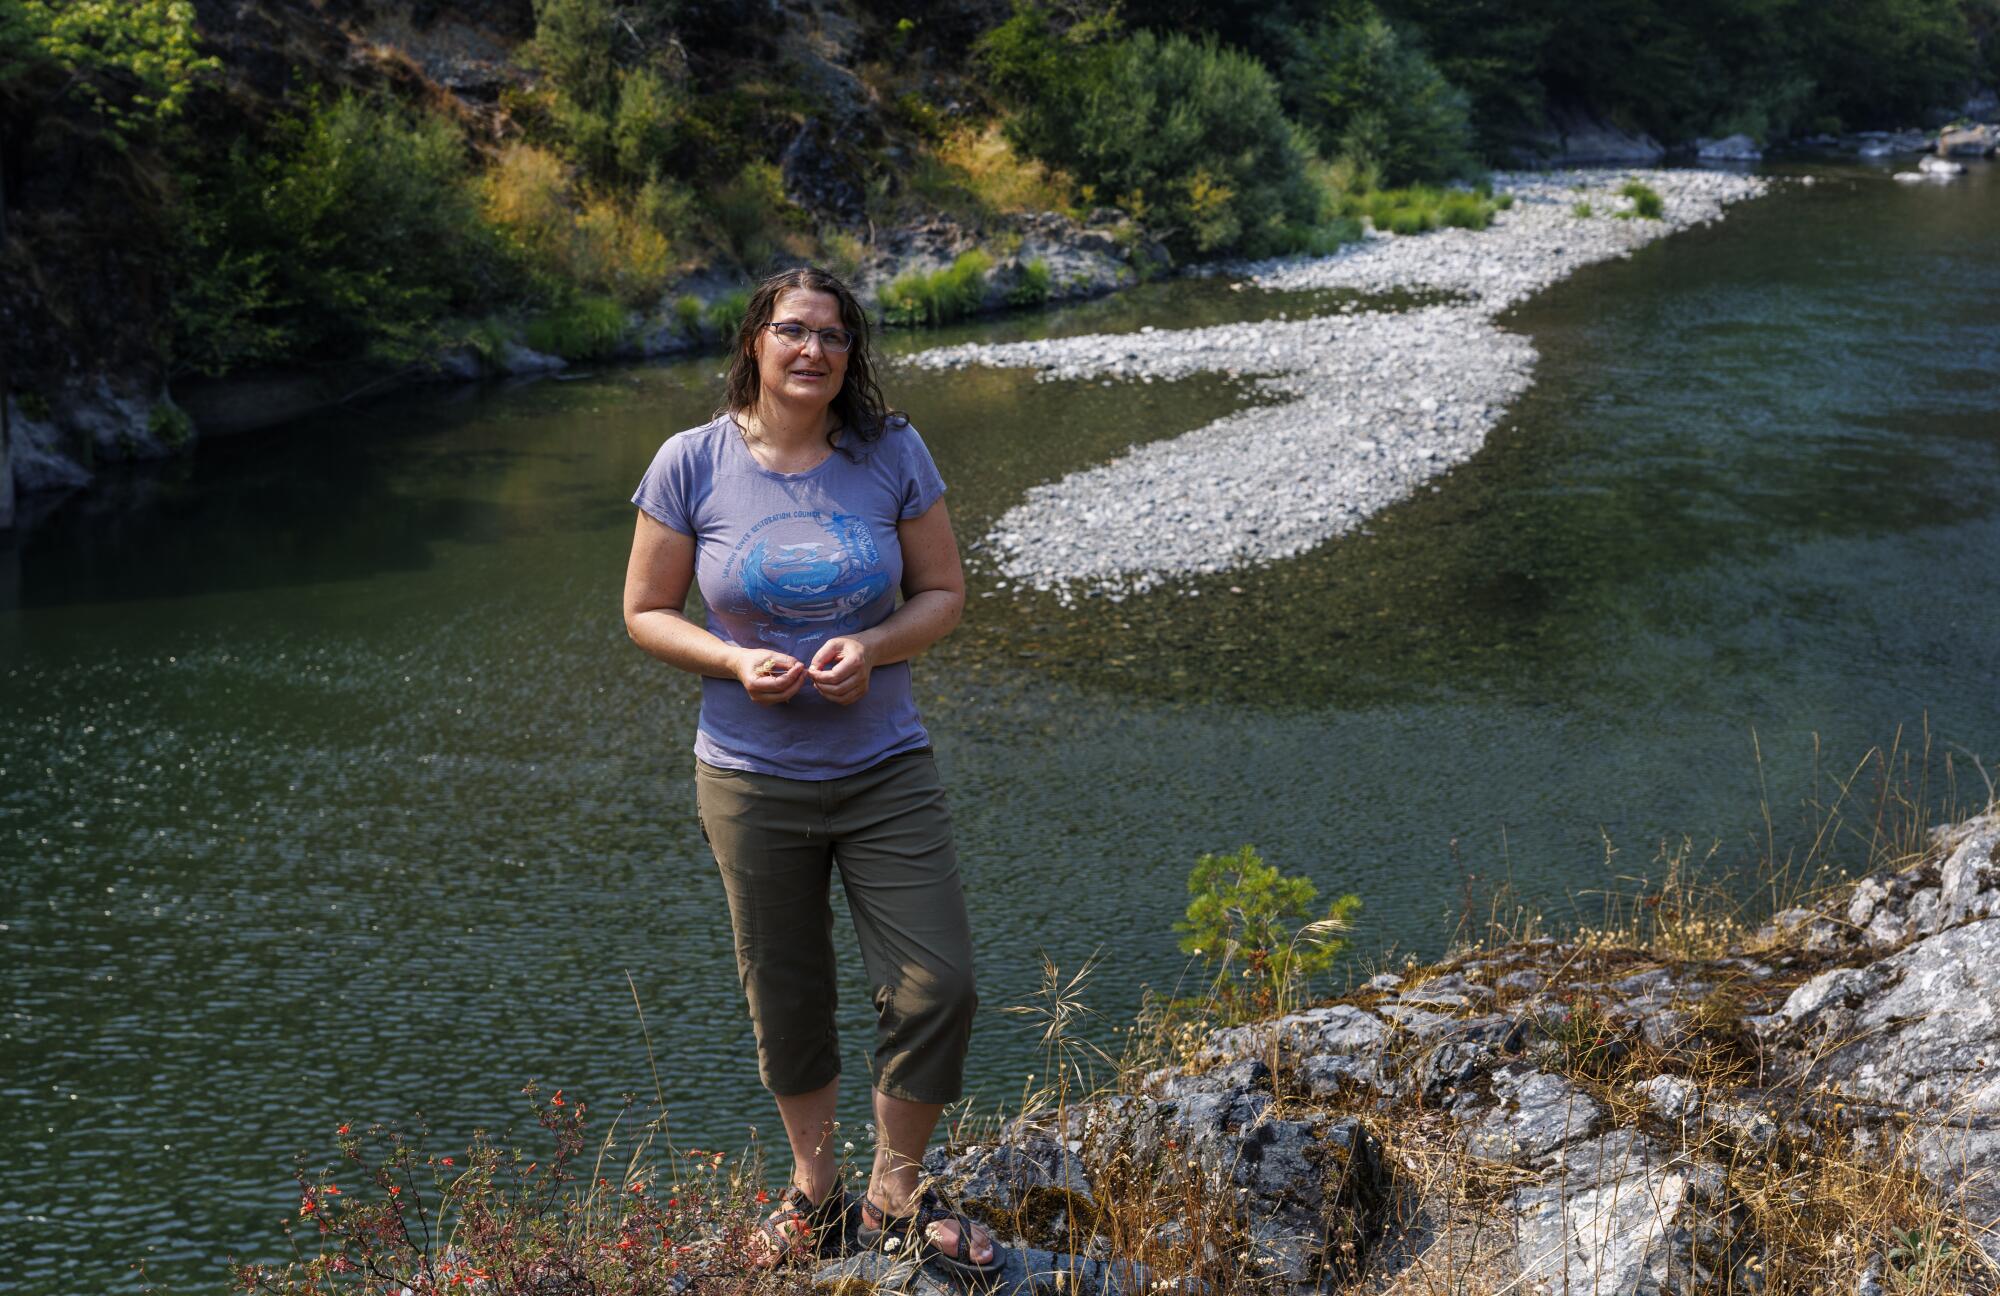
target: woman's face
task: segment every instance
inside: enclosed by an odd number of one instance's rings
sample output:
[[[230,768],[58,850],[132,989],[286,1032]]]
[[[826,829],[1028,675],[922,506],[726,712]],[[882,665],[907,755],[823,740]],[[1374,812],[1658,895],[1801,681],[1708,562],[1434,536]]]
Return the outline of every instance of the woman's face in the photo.
[[[770,324],[796,323],[814,331],[799,346],[787,342],[768,326],[760,330],[754,344],[763,397],[788,403],[828,405],[841,388],[849,354],[827,351],[817,329],[846,329],[837,298],[828,293],[802,289],[786,289],[774,301]]]

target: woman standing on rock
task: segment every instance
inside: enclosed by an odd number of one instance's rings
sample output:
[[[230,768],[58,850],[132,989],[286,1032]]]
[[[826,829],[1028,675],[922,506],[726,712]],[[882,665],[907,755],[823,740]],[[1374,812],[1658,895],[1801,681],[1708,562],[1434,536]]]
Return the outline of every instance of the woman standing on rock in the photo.
[[[795,1162],[791,1183],[751,1243],[753,1265],[834,1252],[851,1240],[903,1254],[920,1253],[975,1277],[997,1271],[1002,1260],[986,1231],[917,1190],[917,1167],[944,1105],[959,1098],[975,997],[970,937],[946,801],[910,687],[909,660],[955,628],[963,608],[963,577],[937,471],[917,431],[884,404],[871,369],[866,315],[838,277],[806,268],[769,277],[750,299],[727,379],[726,404],[711,422],[667,439],[642,480],[623,602],[630,637],[652,656],[704,678],[695,777],[699,817],[724,881],[763,1084],[774,1093]],[[868,1192],[857,1205],[840,1182],[832,1145],[840,1064],[829,883],[838,867],[873,991],[878,1024],[871,1064],[878,1143]],[[699,583],[707,628],[685,616],[686,596]]]

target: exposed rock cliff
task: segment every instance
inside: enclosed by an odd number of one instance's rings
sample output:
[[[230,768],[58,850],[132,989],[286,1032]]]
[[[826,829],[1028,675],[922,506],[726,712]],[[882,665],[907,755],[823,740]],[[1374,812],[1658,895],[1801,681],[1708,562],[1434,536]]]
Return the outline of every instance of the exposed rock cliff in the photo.
[[[1715,959],[1663,960],[1601,944],[1543,942],[1475,954],[1403,977],[1385,973],[1348,1000],[1205,1036],[1185,1064],[1152,1074],[1134,1091],[1007,1127],[998,1143],[934,1152],[926,1166],[944,1188],[1014,1241],[1017,1291],[1060,1269],[1074,1287],[1140,1291],[1161,1273],[1116,1264],[1114,1254],[1155,1262],[1198,1258],[1210,1281],[1223,1272],[1263,1289],[1590,1293],[1806,1290],[1800,1278],[1839,1270],[1837,1291],[2000,1291],[2000,808],[1935,833],[1931,855],[1907,872],[1866,878],[1823,907],[1788,912],[1743,946]]]

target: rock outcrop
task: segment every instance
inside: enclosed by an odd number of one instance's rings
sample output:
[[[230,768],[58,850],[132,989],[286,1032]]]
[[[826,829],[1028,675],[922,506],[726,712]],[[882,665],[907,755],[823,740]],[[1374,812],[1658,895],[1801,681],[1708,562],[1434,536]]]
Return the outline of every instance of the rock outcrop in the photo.
[[[1433,1290],[1677,1294],[1766,1290],[1768,1275],[1801,1262],[1774,1221],[1774,1200],[1796,1214],[1824,1207],[1841,1219],[1841,1290],[1909,1290],[1921,1263],[1927,1291],[2000,1292],[2000,808],[1935,833],[1929,857],[1909,871],[1866,877],[1816,908],[1787,911],[1741,946],[1701,959],[1663,959],[1614,944],[1538,942],[1464,955],[1439,968],[1380,976],[1346,1000],[1208,1034],[1185,1057],[1118,1094],[1009,1124],[995,1143],[932,1152],[929,1176],[1016,1248],[1000,1291],[1131,1292],[1223,1286],[1281,1292]],[[1892,1213],[1897,1202],[1928,1209],[1923,1255]],[[880,1276],[881,1260],[846,1260],[821,1276]],[[1838,1197],[1839,1167],[1855,1169],[1863,1195]]]
[[[1604,165],[1648,166],[1663,160],[1667,150],[1652,136],[1642,131],[1628,130],[1585,111],[1566,108],[1550,109],[1546,130],[1517,151],[1521,165],[1562,167]]]

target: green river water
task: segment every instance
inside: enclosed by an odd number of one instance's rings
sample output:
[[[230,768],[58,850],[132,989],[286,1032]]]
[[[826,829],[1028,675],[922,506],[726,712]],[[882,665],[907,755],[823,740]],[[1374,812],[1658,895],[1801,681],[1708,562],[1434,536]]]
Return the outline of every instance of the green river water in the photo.
[[[664,436],[703,420],[719,394],[715,358],[415,396],[228,443],[65,503],[0,546],[0,1148],[0,1291],[136,1291],[135,1261],[175,1289],[220,1290],[225,1258],[278,1259],[295,1152],[330,1163],[335,1124],[424,1113],[447,1147],[477,1126],[531,1125],[518,1089],[532,1078],[601,1104],[653,1088],[627,974],[643,1000],[678,1141],[729,1148],[777,1133],[737,994],[721,891],[691,815],[693,684],[630,646],[617,610],[636,479]],[[1353,535],[1293,561],[1112,604],[1001,592],[974,550],[966,624],[917,666],[916,686],[953,796],[984,1000],[971,1065],[980,1108],[1013,1100],[1038,1062],[1027,1026],[1001,1010],[1033,994],[1044,950],[1066,970],[1100,955],[1088,998],[1114,1024],[1186,969],[1172,932],[1194,856],[1251,842],[1279,866],[1366,901],[1355,949],[1437,952],[1473,891],[1506,874],[1525,901],[1567,919],[1683,833],[1751,861],[1767,786],[1781,850],[1795,843],[1816,746],[1829,770],[1928,720],[1933,750],[2000,754],[2000,175],[1985,167],[1953,185],[1898,186],[1876,169],[1824,167],[1712,225],[1585,271],[1507,318],[1541,349],[1535,383],[1476,458]],[[922,429],[947,479],[960,542],[969,547],[1028,486],[1198,425],[1251,397],[1231,381],[1058,385],[1001,370],[938,375],[890,366],[886,387]],[[1102,303],[890,344],[1173,326],[1322,309],[1337,296],[1274,297],[1203,279],[1153,285]],[[849,1076],[865,1077],[867,989],[851,956],[842,989]],[[1960,792],[1985,792],[1960,754]]]

